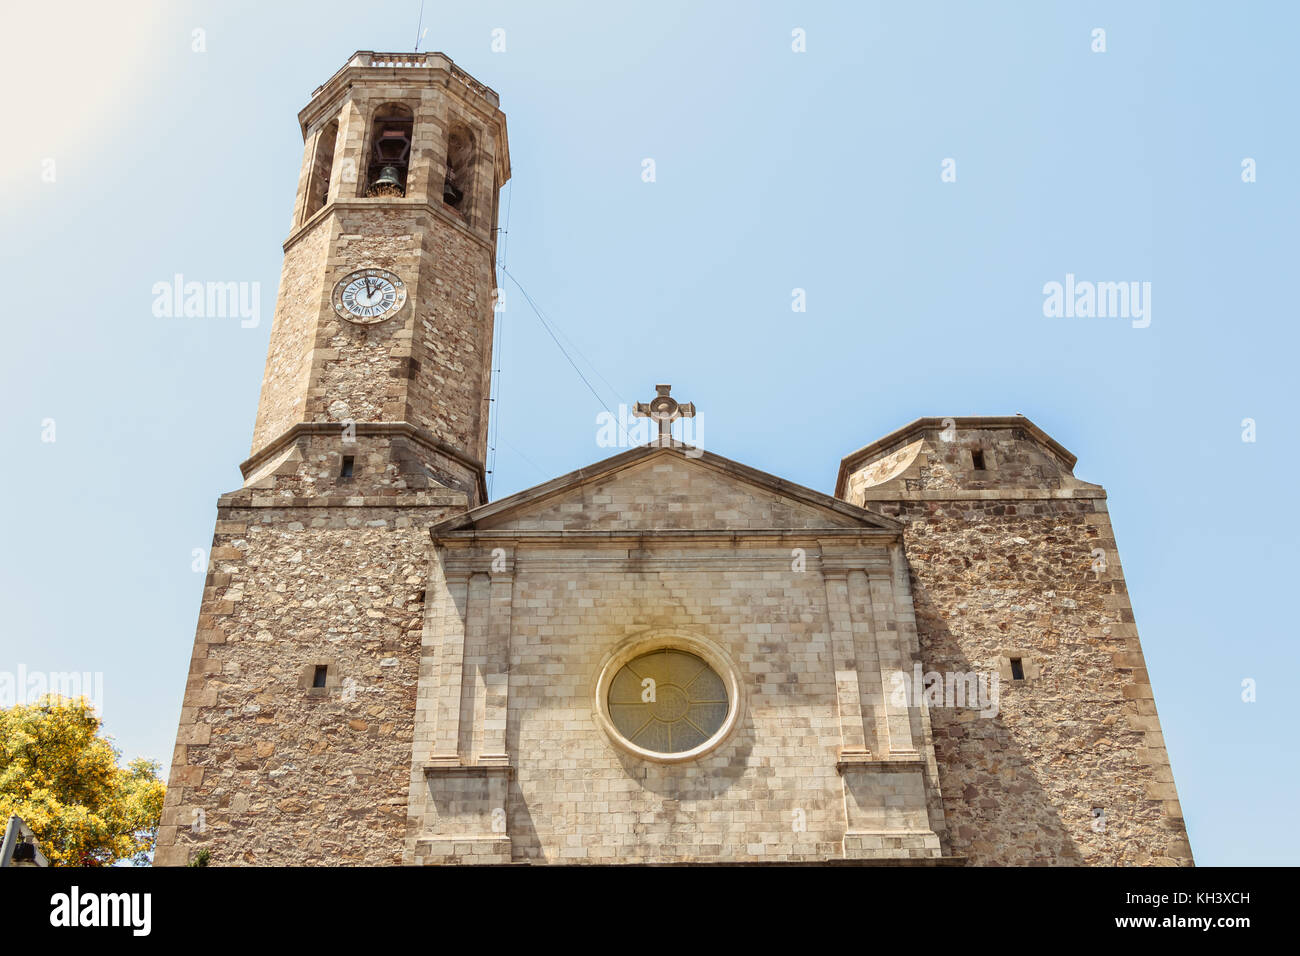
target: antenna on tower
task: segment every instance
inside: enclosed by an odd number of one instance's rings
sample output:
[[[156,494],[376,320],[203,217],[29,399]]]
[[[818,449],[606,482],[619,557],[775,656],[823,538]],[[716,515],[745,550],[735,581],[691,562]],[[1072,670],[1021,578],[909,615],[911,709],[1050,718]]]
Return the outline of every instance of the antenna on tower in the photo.
[[[415,42],[414,52],[418,53],[419,44],[428,30],[421,31],[422,23],[422,17],[424,2],[421,0],[418,20],[417,21],[417,38]]]

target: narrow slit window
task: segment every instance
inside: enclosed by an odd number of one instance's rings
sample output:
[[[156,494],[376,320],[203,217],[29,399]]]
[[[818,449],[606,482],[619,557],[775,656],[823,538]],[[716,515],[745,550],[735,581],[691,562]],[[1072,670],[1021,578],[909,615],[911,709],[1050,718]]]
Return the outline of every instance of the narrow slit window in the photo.
[[[1017,657],[1010,659],[1010,664],[1013,680],[1019,681],[1024,680],[1024,673],[1022,659]]]
[[[349,478],[353,477],[354,467],[354,456],[343,456],[340,477],[345,478]]]
[[[976,449],[972,451],[972,461],[974,470],[986,470],[984,455],[982,450]]]
[[[326,682],[328,671],[328,665],[316,665],[314,670],[312,688],[322,688],[326,687]]]

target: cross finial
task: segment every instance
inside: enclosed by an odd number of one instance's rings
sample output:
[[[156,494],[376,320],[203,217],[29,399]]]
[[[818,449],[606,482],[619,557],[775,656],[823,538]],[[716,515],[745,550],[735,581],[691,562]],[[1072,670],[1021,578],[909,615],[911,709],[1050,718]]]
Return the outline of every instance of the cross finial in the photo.
[[[662,445],[671,445],[671,423],[679,418],[695,417],[696,412],[693,403],[679,403],[670,396],[671,385],[662,384],[656,385],[657,397],[648,403],[637,403],[634,409],[634,417],[643,417],[650,418],[658,423],[658,443]]]

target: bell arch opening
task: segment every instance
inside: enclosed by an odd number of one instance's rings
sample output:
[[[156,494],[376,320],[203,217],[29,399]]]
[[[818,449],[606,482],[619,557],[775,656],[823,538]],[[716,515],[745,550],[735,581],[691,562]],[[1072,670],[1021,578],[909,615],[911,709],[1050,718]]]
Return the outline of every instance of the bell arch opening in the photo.
[[[304,221],[316,213],[327,203],[337,141],[339,122],[335,119],[325,126],[317,136],[303,217]]]
[[[401,104],[387,103],[376,109],[371,126],[369,157],[365,191],[367,197],[405,198],[411,151],[414,119],[412,109]]]
[[[473,167],[476,151],[475,139],[472,133],[464,126],[457,125],[451,127],[448,132],[446,155],[446,171],[443,189],[443,203],[464,215],[468,214],[472,189]]]

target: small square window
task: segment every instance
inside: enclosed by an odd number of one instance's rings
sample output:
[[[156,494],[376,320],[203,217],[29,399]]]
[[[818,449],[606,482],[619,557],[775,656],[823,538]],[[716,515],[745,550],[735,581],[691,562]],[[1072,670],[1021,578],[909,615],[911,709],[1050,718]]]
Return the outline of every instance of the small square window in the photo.
[[[349,478],[353,477],[354,465],[354,456],[343,456],[340,477],[345,478]]]
[[[1023,667],[1022,659],[1018,657],[1010,658],[1010,666],[1013,680],[1021,681],[1025,679]]]
[[[972,450],[972,462],[974,470],[986,470],[984,455],[981,449]]]
[[[325,688],[328,671],[328,665],[316,665],[314,671],[312,685],[313,688]]]

